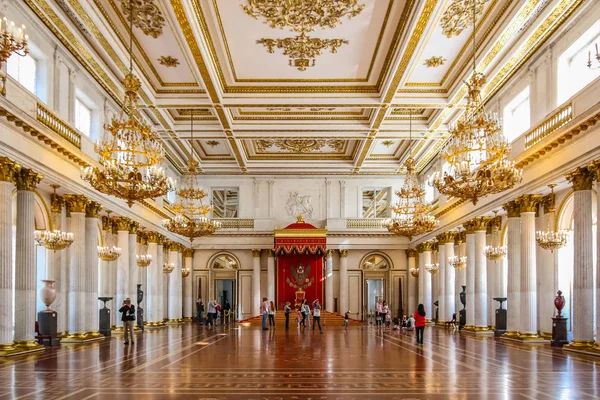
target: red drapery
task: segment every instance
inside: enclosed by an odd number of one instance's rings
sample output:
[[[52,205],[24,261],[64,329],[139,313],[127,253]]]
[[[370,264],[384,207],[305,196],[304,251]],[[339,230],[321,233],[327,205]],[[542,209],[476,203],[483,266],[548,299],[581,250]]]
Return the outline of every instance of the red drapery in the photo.
[[[277,303],[280,310],[285,302],[289,301],[293,308],[296,297],[296,293],[299,289],[295,288],[296,281],[292,269],[296,270],[301,266],[305,269],[311,268],[305,279],[304,284],[306,287],[302,290],[305,292],[304,296],[311,304],[315,299],[319,299],[322,303],[323,277],[323,258],[319,255],[291,254],[287,255],[279,255],[277,263],[278,272],[277,276],[278,282],[277,292],[278,296]]]

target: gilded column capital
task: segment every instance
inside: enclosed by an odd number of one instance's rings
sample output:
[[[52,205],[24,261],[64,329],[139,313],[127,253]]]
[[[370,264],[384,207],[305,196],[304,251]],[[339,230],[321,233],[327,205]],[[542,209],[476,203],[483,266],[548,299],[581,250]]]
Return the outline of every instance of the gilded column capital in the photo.
[[[83,195],[79,194],[66,194],[64,197],[65,205],[66,203],[67,212],[71,213],[73,212],[80,213],[84,213],[86,210],[86,206],[91,201]]]
[[[551,213],[555,211],[555,195],[554,193],[550,193],[542,198],[542,202],[541,203],[543,206],[543,210],[544,214],[546,214]]]
[[[417,256],[417,250],[413,248],[410,248],[405,250],[408,258],[416,258]]]
[[[349,250],[347,249],[339,249],[340,258],[344,258],[348,256],[348,254]]]
[[[252,253],[253,257],[257,258],[260,257],[261,253],[261,249],[252,249]]]
[[[152,231],[146,231],[145,234],[146,239],[148,243],[158,243],[160,234],[156,232]]]
[[[427,251],[431,251],[433,246],[433,242],[431,242],[427,241],[429,242],[424,242],[417,245],[417,251],[420,253]]]
[[[595,178],[594,171],[586,166],[582,167],[579,167],[574,171],[566,175],[566,179],[572,184],[574,191],[591,190],[592,188],[592,184]]]
[[[139,222],[131,220],[128,228],[129,234],[137,234],[138,229],[140,225]]]
[[[446,232],[436,236],[436,237],[439,243],[443,244],[450,243],[454,243],[456,234],[455,232]]]
[[[194,253],[194,249],[192,248],[184,248],[183,253],[183,257],[186,258],[193,258]]]
[[[91,201],[87,204],[86,205],[85,210],[86,214],[86,218],[98,218],[99,214],[103,207],[101,204],[95,201]]]
[[[461,245],[461,244],[466,242],[466,231],[459,231],[461,232],[457,232],[455,237],[455,241],[454,242],[456,246]]]
[[[136,233],[136,242],[142,244],[146,244],[147,242],[145,234],[145,231],[139,230]]]
[[[17,190],[22,191],[34,191],[37,185],[42,179],[42,175],[30,169],[22,168],[15,174]]]
[[[274,257],[275,255],[275,251],[272,249],[268,249],[270,250],[266,250],[267,256],[270,257]]]
[[[516,199],[506,203],[502,206],[503,208],[507,213],[507,217],[510,218],[516,218],[520,217],[520,208],[519,204]]]
[[[165,245],[164,244],[167,240],[167,239],[163,234],[157,233],[158,237],[158,239],[157,243],[161,245]]]
[[[440,242],[434,241],[432,243],[432,252],[438,252],[439,248],[439,243]]]
[[[328,258],[332,258],[333,256],[333,250],[331,249],[327,249],[325,253],[325,257]]]
[[[600,181],[600,159],[598,159],[593,161],[588,164],[588,169],[594,172],[596,181]]]
[[[54,213],[59,214],[62,212],[62,208],[64,204],[64,198],[54,193],[52,193],[51,196],[51,211]]]
[[[502,220],[501,216],[491,217],[487,225],[487,234],[493,234],[491,233],[496,232],[500,229],[502,221]]]
[[[114,217],[113,219],[113,223],[116,227],[117,231],[129,231],[129,228],[131,221],[128,217]]]
[[[21,165],[13,161],[6,157],[0,157],[0,181],[9,182],[15,182],[16,176],[21,169]]]
[[[528,195],[523,195],[516,199],[516,200],[519,205],[519,212],[521,213],[532,212],[536,212],[538,204],[542,201],[542,196],[538,194],[526,194]]]
[[[493,217],[484,216],[482,217],[477,217],[472,219],[468,221],[464,224],[467,233],[473,233],[477,231],[485,231],[487,230],[487,226],[490,221]]]
[[[185,248],[185,246],[179,243],[176,243],[176,248],[175,250],[180,253],[182,253]]]

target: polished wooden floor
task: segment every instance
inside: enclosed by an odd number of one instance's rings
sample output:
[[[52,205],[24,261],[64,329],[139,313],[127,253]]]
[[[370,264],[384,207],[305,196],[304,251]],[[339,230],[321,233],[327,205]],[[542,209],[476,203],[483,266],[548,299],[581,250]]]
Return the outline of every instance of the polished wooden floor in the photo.
[[[113,337],[100,343],[68,345],[50,349],[41,354],[0,360],[0,399],[159,399],[163,398],[192,399],[320,400],[381,399],[571,399],[600,398],[600,359],[591,356],[577,355],[540,345],[507,344],[496,340],[468,337],[434,328],[426,328],[424,346],[415,346],[414,333],[383,332],[372,327],[324,327],[324,333],[281,329],[265,331],[253,326],[221,327],[211,330],[189,323],[139,335],[134,346],[125,346],[121,337]]]

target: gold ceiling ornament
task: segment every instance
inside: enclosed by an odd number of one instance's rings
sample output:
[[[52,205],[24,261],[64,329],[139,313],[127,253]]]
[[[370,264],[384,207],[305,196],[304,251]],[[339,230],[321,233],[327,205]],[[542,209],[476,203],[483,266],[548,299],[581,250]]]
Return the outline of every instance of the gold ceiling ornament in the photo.
[[[180,64],[178,59],[170,56],[161,56],[158,60],[161,65],[168,67],[176,67]]]
[[[114,245],[110,245],[108,242],[108,234],[111,233],[111,220],[110,216],[111,212],[110,210],[106,210],[107,216],[107,223],[105,224],[106,228],[103,233],[103,240],[104,246],[97,246],[98,256],[101,260],[110,262],[118,259],[121,255],[122,249]]]
[[[540,247],[546,250],[550,250],[552,253],[556,250],[563,247],[567,244],[569,236],[569,231],[565,230],[557,230],[555,224],[555,196],[552,189],[557,185],[555,184],[550,184],[551,193],[543,199],[543,204],[549,215],[546,216],[547,220],[547,229],[544,231],[536,231],[536,241]]]
[[[205,143],[212,148],[213,148],[218,145],[219,145],[219,142],[215,140],[210,140]]]
[[[494,209],[494,218],[490,220],[489,225],[492,231],[492,244],[485,246],[485,254],[487,259],[491,261],[500,261],[506,256],[507,252],[507,246],[500,245],[500,240],[498,232],[499,232],[501,224],[501,218],[497,216],[498,211]]]
[[[429,68],[435,68],[443,65],[446,60],[446,59],[440,56],[433,56],[432,58],[426,59],[423,65],[425,65]]]
[[[324,29],[329,28],[334,28],[341,23],[341,18],[344,17],[350,19],[360,14],[366,5],[360,4],[358,0],[247,0],[248,5],[241,5],[246,14],[258,20],[260,16],[264,19],[264,23],[269,25],[272,28],[289,28],[295,32],[302,33],[314,31],[317,26]]]
[[[99,156],[100,167],[87,167],[82,169],[81,174],[82,179],[90,183],[97,191],[126,200],[129,207],[136,201],[164,196],[175,188],[175,182],[167,176],[162,166],[165,156],[164,151],[158,135],[152,130],[150,126],[143,122],[136,106],[138,91],[141,85],[139,80],[132,72],[133,64],[132,45],[133,35],[130,33],[129,54],[130,58],[129,73],[124,77],[125,96],[119,119],[113,118],[110,124],[105,125],[103,137],[95,146],[95,151]],[[130,24],[133,25],[133,19],[130,15]]]
[[[220,222],[208,218],[207,214],[213,210],[212,205],[204,203],[203,199],[208,196],[200,184],[200,171],[198,162],[194,158],[193,140],[194,142],[193,114],[193,110],[190,114],[191,133],[190,148],[190,157],[179,188],[176,192],[178,199],[171,207],[176,214],[174,218],[167,218],[163,220],[163,226],[171,232],[187,237],[191,241],[195,238],[212,234],[221,227]]]
[[[343,45],[350,43],[344,39],[331,39],[313,38],[302,33],[295,37],[291,37],[279,39],[262,38],[256,42],[266,47],[269,53],[274,53],[276,48],[283,49],[283,54],[289,57],[288,65],[296,68],[300,71],[305,71],[307,68],[316,66],[316,57],[322,54],[322,51],[328,49],[332,53],[337,53],[337,49]]]
[[[15,23],[5,17],[0,20],[0,68],[8,59],[13,54],[23,57],[28,54],[28,36],[25,32],[25,24],[15,30]]]
[[[410,155],[410,149],[408,150],[409,156],[405,163],[406,173],[402,187],[396,194],[399,199],[396,205],[390,207],[394,213],[394,217],[385,221],[384,226],[392,233],[399,236],[407,236],[411,241],[412,238],[431,231],[437,227],[438,223],[434,216],[430,215],[431,205],[424,202],[425,190],[418,180],[415,169],[415,161]],[[409,143],[412,143],[412,118],[409,117]]]
[[[133,25],[142,30],[144,34],[156,38],[162,34],[166,22],[162,13],[153,0],[122,0],[121,3],[123,12],[126,18],[133,21]],[[133,14],[131,11],[133,8]]]
[[[337,151],[342,151],[344,146],[344,140],[338,139],[260,139],[256,141],[256,146],[259,151],[263,151],[276,145],[279,149],[295,153],[307,153],[320,150],[324,147],[327,146]]]
[[[382,144],[387,148],[388,148],[394,144],[394,141],[392,140],[386,140],[382,141]]]
[[[54,251],[66,249],[74,242],[74,233],[66,232],[54,228],[56,227],[56,212],[53,206],[51,213],[51,222],[49,230],[43,231],[36,230],[34,233],[34,239],[37,245],[41,246]],[[52,200],[57,199],[56,189],[60,187],[59,185],[52,184],[53,191]]]
[[[449,128],[450,138],[439,155],[448,162],[449,170],[442,173],[436,171],[431,182],[441,194],[471,201],[475,205],[481,197],[506,191],[522,181],[522,170],[515,167],[515,163],[509,160],[511,147],[502,132],[501,123],[497,115],[487,114],[480,94],[487,80],[484,74],[476,71],[475,24],[473,24],[473,71],[471,77],[466,83],[468,90],[467,105],[464,113],[454,127]],[[475,20],[476,6],[472,3],[473,20]]]
[[[481,15],[485,4],[489,0],[452,0],[452,1],[444,13],[440,21],[442,32],[448,39],[459,35],[470,25],[474,25],[474,22],[477,16]]]

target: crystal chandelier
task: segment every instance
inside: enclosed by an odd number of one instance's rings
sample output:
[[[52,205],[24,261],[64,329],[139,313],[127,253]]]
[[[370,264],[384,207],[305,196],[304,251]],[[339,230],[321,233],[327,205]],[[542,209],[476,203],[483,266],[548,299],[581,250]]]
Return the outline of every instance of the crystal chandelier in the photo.
[[[182,268],[182,278],[187,278],[190,274],[191,273],[190,268],[184,267],[186,268]]]
[[[25,34],[25,26],[23,25],[15,31],[15,23],[4,17],[0,22],[0,67],[4,64],[13,53],[24,58],[28,53],[28,35]]]
[[[565,246],[568,242],[569,232],[566,230],[557,231],[554,225],[555,223],[555,219],[554,215],[555,211],[554,197],[553,188],[557,185],[553,184],[550,184],[551,194],[544,200],[544,204],[550,214],[547,218],[547,231],[536,231],[536,240],[539,246],[546,250],[550,250],[551,252]]]
[[[437,261],[437,256],[439,247],[437,242],[435,242],[432,248],[432,259],[433,257],[432,263],[426,264],[425,263],[425,268],[427,272],[428,272],[432,275],[434,275],[438,274],[439,270],[439,264]]]
[[[431,231],[437,226],[438,222],[434,216],[428,214],[430,210],[430,205],[423,202],[425,191],[418,181],[415,171],[415,160],[409,156],[405,163],[405,166],[407,171],[402,188],[395,193],[399,199],[398,203],[391,207],[395,215],[394,218],[388,219],[382,224],[392,233],[399,236],[407,236],[411,241],[412,238]],[[412,143],[412,118],[409,116],[409,143]]]
[[[448,257],[448,262],[450,266],[457,270],[461,270],[466,268],[467,262],[467,256],[461,256],[460,253],[461,245],[464,241],[463,234],[464,231],[459,230],[458,234],[456,237],[456,241],[455,243],[458,248],[457,255],[452,257]]]
[[[163,268],[163,273],[168,274],[170,274],[175,268],[175,264],[173,263],[164,263]]]
[[[221,227],[221,222],[209,219],[206,215],[213,210],[209,204],[204,204],[203,200],[208,194],[200,187],[200,174],[198,163],[193,157],[194,152],[193,145],[194,136],[193,125],[193,114],[191,111],[191,140],[190,157],[186,171],[183,176],[180,188],[177,190],[178,200],[173,206],[173,210],[176,214],[173,219],[163,219],[163,226],[171,232],[187,237],[192,241],[194,238],[212,234]]]
[[[507,246],[500,246],[499,241],[498,232],[501,224],[501,220],[497,216],[497,210],[494,211],[494,218],[490,221],[492,232],[492,244],[485,247],[485,252],[486,258],[491,261],[500,261],[506,256],[507,252]]]
[[[164,160],[164,150],[156,133],[152,131],[151,127],[143,122],[136,106],[137,94],[141,85],[139,79],[132,73],[133,65],[132,44],[133,34],[130,34],[130,60],[129,73],[124,77],[125,97],[119,119],[113,118],[110,124],[105,125],[105,131],[103,137],[95,146],[95,151],[99,156],[100,167],[87,167],[81,170],[81,178],[88,182],[99,192],[124,199],[130,207],[136,201],[163,196],[169,191],[175,190],[175,183],[171,178],[166,176],[164,168],[160,166]],[[130,16],[130,27],[132,32],[133,12]]]
[[[73,234],[61,231],[56,229],[52,230],[52,228],[56,226],[56,215],[55,210],[51,210],[51,223],[50,230],[42,231],[36,230],[34,233],[34,239],[37,245],[42,246],[52,251],[62,250],[70,246],[74,240]],[[61,186],[55,185],[51,185],[54,191],[52,195],[52,202],[59,201],[59,199],[55,190]]]
[[[487,114],[481,96],[481,92],[486,82],[485,74],[476,71],[476,56],[475,23],[473,23],[473,72],[471,77],[466,83],[468,89],[467,104],[465,112],[454,126],[449,131],[451,137],[439,155],[448,162],[449,170],[442,173],[435,172],[432,183],[441,194],[470,201],[475,205],[479,199],[488,195],[502,192],[511,188],[522,180],[522,170],[516,168],[514,162],[509,160],[510,146],[502,133],[500,121],[496,115]],[[475,6],[473,1],[473,21],[475,21]]]
[[[104,261],[116,261],[120,256],[122,252],[122,249],[113,245],[108,245],[108,239],[107,235],[110,231],[111,223],[110,215],[111,211],[107,210],[106,227],[105,233],[103,235],[103,242],[106,244],[103,246],[98,246],[97,249],[99,258]]]

